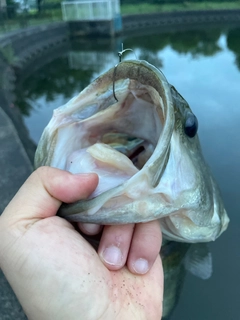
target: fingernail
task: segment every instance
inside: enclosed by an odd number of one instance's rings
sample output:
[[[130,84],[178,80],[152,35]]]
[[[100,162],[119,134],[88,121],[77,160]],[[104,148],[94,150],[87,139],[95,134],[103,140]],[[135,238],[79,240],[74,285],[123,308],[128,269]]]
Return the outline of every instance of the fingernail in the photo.
[[[123,258],[121,250],[118,247],[114,246],[109,246],[111,247],[107,247],[103,252],[102,257],[107,264],[114,265],[121,265],[122,263],[122,258]]]
[[[136,273],[141,274],[146,274],[149,269],[149,265],[147,260],[142,258],[138,258],[140,259],[137,259],[133,265],[133,269],[134,269]]]
[[[100,232],[101,226],[96,224],[84,223],[82,223],[82,227],[84,230],[85,231],[90,234],[98,234],[96,233]]]

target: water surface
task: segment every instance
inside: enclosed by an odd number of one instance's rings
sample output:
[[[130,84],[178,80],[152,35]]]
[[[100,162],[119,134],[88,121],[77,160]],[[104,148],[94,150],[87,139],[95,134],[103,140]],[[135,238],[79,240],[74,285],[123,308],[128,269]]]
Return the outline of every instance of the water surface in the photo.
[[[179,302],[171,317],[172,320],[234,320],[239,319],[240,273],[240,208],[239,204],[240,194],[240,50],[240,25],[239,28],[212,28],[180,32],[168,32],[156,34],[141,35],[117,40],[106,49],[93,41],[86,44],[73,44],[70,49],[50,63],[42,67],[28,78],[18,87],[16,104],[20,106],[26,125],[29,129],[32,139],[37,143],[44,128],[52,116],[52,110],[65,103],[80,91],[102,72],[115,65],[118,60],[116,49],[123,40],[125,46],[134,49],[135,54],[125,54],[124,59],[136,58],[145,59],[161,69],[167,78],[188,102],[199,121],[199,134],[204,155],[213,173],[221,188],[224,201],[231,220],[229,228],[216,242],[210,244],[213,260],[213,274],[210,279],[204,281],[191,275],[187,274]]]

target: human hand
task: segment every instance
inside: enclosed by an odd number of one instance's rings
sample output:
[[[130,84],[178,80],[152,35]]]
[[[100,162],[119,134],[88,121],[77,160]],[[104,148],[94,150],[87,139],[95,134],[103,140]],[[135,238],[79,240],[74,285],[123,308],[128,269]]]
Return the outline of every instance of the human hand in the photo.
[[[163,279],[162,265],[159,255],[161,240],[161,234],[158,222],[151,222],[143,224],[119,226],[105,226],[97,254],[92,247],[69,222],[57,216],[56,213],[62,202],[72,202],[88,197],[96,187],[98,180],[96,174],[80,175],[73,175],[65,171],[47,167],[42,167],[35,171],[24,184],[5,210],[0,218],[0,265],[5,275],[16,294],[28,318],[34,320],[42,319],[46,320],[77,319],[91,320],[102,319],[106,320],[119,319],[160,319],[162,313]],[[98,228],[94,226],[81,225],[80,228],[89,234],[97,233]],[[141,273],[148,272],[143,275],[137,275],[139,265]]]

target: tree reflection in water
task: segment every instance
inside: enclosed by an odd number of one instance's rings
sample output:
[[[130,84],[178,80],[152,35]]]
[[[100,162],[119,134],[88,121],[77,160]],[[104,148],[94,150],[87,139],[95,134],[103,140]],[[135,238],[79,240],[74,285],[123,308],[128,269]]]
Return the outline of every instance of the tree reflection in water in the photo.
[[[30,115],[31,109],[37,105],[33,105],[37,99],[44,96],[47,102],[54,101],[57,95],[61,95],[68,100],[77,92],[79,92],[91,82],[93,78],[102,73],[106,64],[106,60],[108,60],[108,67],[114,66],[117,60],[117,52],[109,52],[109,46],[103,55],[99,55],[97,47],[94,42],[89,41],[87,46],[87,51],[84,52],[84,46],[76,52],[79,56],[79,66],[76,68],[70,68],[67,54],[59,57],[47,64],[27,78],[22,85],[16,88],[16,103],[20,108],[23,114],[27,116]],[[161,52],[165,47],[170,47],[179,54],[190,54],[193,59],[203,56],[212,56],[222,50],[218,43],[219,39],[223,32],[220,28],[206,29],[179,32],[169,32],[124,38],[124,47],[133,49],[138,59],[146,60],[159,68],[163,67],[164,63],[161,57]],[[227,32],[227,40],[228,48],[233,51],[236,56],[236,64],[240,70],[240,43],[238,39],[240,33],[240,29],[234,29]],[[135,58],[134,55],[129,55],[127,52],[122,59]],[[104,49],[99,40],[97,41],[102,53]],[[87,61],[87,57],[91,55],[91,61]],[[115,41],[119,42],[119,38]],[[86,53],[83,55],[78,53]],[[115,56],[116,60],[112,57]]]
[[[234,52],[236,59],[235,61],[236,65],[240,71],[240,43],[239,39],[240,35],[240,28],[238,28],[236,29],[230,30],[228,33],[227,40],[227,44],[229,49]]]
[[[16,103],[19,107],[24,115],[30,115],[31,109],[37,106],[35,103],[38,98],[44,96],[47,102],[54,101],[57,95],[61,95],[65,98],[69,99],[73,97],[74,93],[81,90],[88,85],[91,80],[93,72],[90,68],[88,70],[74,69],[69,69],[69,64],[68,57],[64,55],[45,65],[41,69],[34,73],[28,78],[24,82],[21,86],[16,88]]]

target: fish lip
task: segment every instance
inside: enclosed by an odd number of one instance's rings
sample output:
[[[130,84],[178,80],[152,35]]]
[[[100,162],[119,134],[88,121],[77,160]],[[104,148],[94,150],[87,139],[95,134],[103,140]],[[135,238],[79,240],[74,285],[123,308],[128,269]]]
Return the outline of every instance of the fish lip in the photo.
[[[111,198],[122,193],[125,187],[130,183],[132,178],[138,174],[144,169],[149,177],[149,181],[150,187],[155,188],[159,182],[167,164],[170,150],[170,143],[175,124],[174,107],[169,83],[161,71],[146,61],[129,60],[119,63],[116,73],[115,67],[109,70],[109,71],[95,80],[92,90],[97,92],[99,84],[101,88],[101,85],[106,82],[105,78],[107,78],[110,83],[115,76],[115,81],[128,78],[139,81],[140,83],[154,87],[162,98],[164,110],[163,111],[164,120],[163,129],[159,138],[157,144],[153,153],[140,171],[127,181],[113,188],[102,193],[93,198],[85,200],[81,200],[70,205],[64,204],[60,209],[58,214],[70,220],[74,220],[74,216],[80,213],[90,210],[95,206],[96,201],[99,201],[102,205]]]

